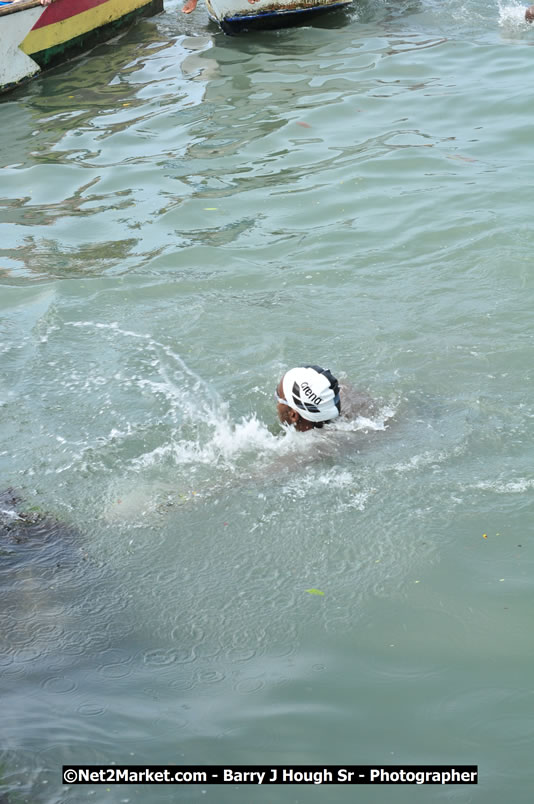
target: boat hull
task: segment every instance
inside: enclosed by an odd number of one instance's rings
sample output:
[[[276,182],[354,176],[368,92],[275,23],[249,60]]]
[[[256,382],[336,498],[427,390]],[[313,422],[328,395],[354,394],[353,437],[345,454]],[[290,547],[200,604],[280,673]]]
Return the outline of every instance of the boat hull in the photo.
[[[43,70],[74,57],[98,43],[116,35],[121,28],[140,16],[150,16],[163,10],[163,0],[57,0],[49,6],[42,6],[34,0],[0,7],[0,92],[6,91],[33,77]]]
[[[305,24],[315,17],[334,10],[344,9],[353,4],[351,0],[206,0],[209,15],[212,20],[218,23],[224,32],[232,35],[251,30],[260,30],[294,26],[301,24]]]

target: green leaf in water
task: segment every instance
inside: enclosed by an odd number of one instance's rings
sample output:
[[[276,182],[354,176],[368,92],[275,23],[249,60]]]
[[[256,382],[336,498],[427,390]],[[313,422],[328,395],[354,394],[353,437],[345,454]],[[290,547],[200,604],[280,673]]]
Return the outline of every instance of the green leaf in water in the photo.
[[[308,593],[312,595],[324,596],[324,592],[320,590],[315,588],[311,588],[311,589],[304,590]]]

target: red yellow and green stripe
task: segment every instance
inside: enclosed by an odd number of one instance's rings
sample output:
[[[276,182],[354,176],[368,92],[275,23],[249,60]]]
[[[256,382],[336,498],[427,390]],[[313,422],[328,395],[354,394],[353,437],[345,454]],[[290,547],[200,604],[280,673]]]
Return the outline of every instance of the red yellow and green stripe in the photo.
[[[163,0],[57,0],[50,5],[45,7],[39,19],[20,45],[21,49],[42,67],[48,67],[73,55],[73,51],[81,51],[114,35],[115,31],[138,16],[149,16],[163,10]]]

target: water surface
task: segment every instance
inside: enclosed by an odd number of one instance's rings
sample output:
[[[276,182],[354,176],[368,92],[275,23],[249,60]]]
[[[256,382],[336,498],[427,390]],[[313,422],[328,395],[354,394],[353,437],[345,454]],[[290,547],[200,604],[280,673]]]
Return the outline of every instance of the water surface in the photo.
[[[1,782],[10,802],[172,801],[394,801],[529,802],[532,737],[532,515],[534,503],[532,369],[531,99],[529,85],[533,37],[518,5],[428,1],[396,5],[362,3],[307,27],[228,38],[209,23],[204,7],[185,18],[176,6],[2,99],[0,257],[1,487],[14,489],[21,503],[4,498],[0,574]],[[111,764],[479,764],[479,787],[376,788],[61,786],[62,763]],[[313,434],[283,433],[275,420],[273,390],[284,369],[301,362],[321,363],[380,400],[377,417]],[[33,510],[36,524],[22,533],[14,512]]]

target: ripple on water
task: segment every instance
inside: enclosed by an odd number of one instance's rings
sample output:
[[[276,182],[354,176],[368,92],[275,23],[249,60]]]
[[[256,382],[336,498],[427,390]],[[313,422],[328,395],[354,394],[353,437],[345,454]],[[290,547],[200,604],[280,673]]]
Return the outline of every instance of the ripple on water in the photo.
[[[248,649],[244,647],[242,648],[235,647],[227,650],[225,654],[228,659],[233,662],[246,662],[252,659],[256,656],[257,652],[255,649],[251,648]]]
[[[64,626],[56,623],[36,622],[33,629],[35,638],[45,639],[50,643],[58,643],[63,636],[65,631]]]
[[[19,622],[19,626],[9,631],[7,640],[12,647],[24,647],[32,643],[33,641],[32,619],[29,617]]]
[[[373,668],[373,672],[377,678],[382,678],[402,683],[409,682],[420,683],[425,680],[443,675],[445,674],[446,670],[443,665],[436,661],[435,663],[424,663],[420,661],[416,664],[397,660],[393,657],[387,662],[374,664]]]
[[[143,654],[143,660],[145,664],[157,667],[165,667],[178,661],[178,652],[173,649],[166,649],[162,648],[148,651]]]
[[[17,625],[17,618],[12,614],[4,610],[2,617],[2,625],[4,626],[5,630],[10,632],[14,631]]]
[[[202,626],[196,623],[178,623],[172,628],[171,635],[173,640],[181,642],[190,643],[193,645],[199,644],[204,641],[206,635],[205,630]]]
[[[43,655],[43,651],[38,649],[39,648],[31,646],[16,649],[15,651],[16,663],[32,663],[34,662]]]
[[[177,716],[175,711],[172,711],[169,718],[160,718],[155,721],[154,725],[156,730],[163,733],[170,728],[173,735],[176,730],[183,729],[189,725],[189,721],[187,719]],[[169,725],[169,719],[171,722]]]
[[[170,688],[177,691],[186,691],[192,689],[195,685],[195,677],[192,675],[183,675],[170,683]]]
[[[77,709],[78,713],[85,717],[94,717],[102,715],[106,712],[106,708],[98,704],[87,702],[81,704]]]
[[[4,678],[11,677],[16,677],[21,676],[25,674],[30,671],[31,665],[27,664],[17,664],[15,662],[2,668],[2,674]]]
[[[213,669],[205,669],[197,671],[196,676],[196,683],[206,685],[210,685],[222,682],[225,678],[225,673],[219,670]]]
[[[40,686],[48,692],[59,694],[70,693],[77,689],[77,685],[75,681],[64,676],[53,676],[40,682]]]
[[[240,694],[246,695],[255,693],[260,691],[265,688],[266,681],[260,678],[246,678],[239,681],[234,685],[234,689]]]
[[[194,648],[187,649],[189,648],[179,648],[173,649],[175,659],[174,659],[177,664],[187,664],[195,661],[196,658]]]
[[[268,650],[268,655],[276,658],[280,658],[287,657],[291,655],[295,652],[297,646],[297,642],[288,642],[286,643],[275,640],[271,643],[269,643]]]
[[[222,646],[220,644],[216,644],[205,642],[194,646],[193,651],[195,659],[213,659],[217,657],[221,654],[222,650]]]
[[[441,697],[429,706],[429,710],[439,718],[439,722],[453,726],[459,720],[464,724],[463,728],[464,740],[470,745],[483,745],[488,744],[505,749],[509,746],[518,747],[532,744],[534,737],[534,721],[530,718],[525,718],[525,711],[530,711],[531,693],[527,691],[501,687],[484,687]]]
[[[111,679],[119,679],[124,678],[132,674],[134,667],[132,663],[133,656],[116,649],[109,649],[102,652],[100,658],[104,662],[98,666],[98,672],[106,678]]]
[[[31,794],[34,785],[37,783],[41,765],[35,751],[20,747],[15,750],[9,748],[0,749],[0,766],[2,769],[2,787],[12,793],[21,796]],[[6,800],[11,804],[11,798],[6,795]],[[25,800],[35,800],[32,795]]]
[[[104,633],[92,633],[86,622],[86,630],[77,632],[75,635],[69,634],[65,640],[61,642],[61,649],[63,653],[69,656],[81,656],[86,655],[92,652],[99,652],[108,648],[110,644],[108,636]]]

